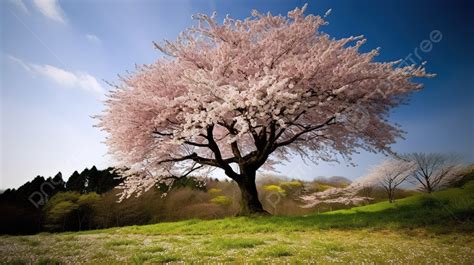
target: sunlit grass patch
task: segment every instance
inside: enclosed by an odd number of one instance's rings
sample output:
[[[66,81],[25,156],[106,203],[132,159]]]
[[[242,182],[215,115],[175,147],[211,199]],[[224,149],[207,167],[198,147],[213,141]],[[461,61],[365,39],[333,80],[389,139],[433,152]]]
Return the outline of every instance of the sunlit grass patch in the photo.
[[[38,260],[48,258],[59,260],[66,264],[87,262],[89,264],[128,264],[197,263],[216,263],[257,264],[261,262],[303,264],[316,260],[322,264],[343,263],[368,263],[372,262],[384,264],[388,261],[399,264],[417,264],[431,262],[442,264],[471,264],[474,259],[474,243],[468,234],[454,234],[440,235],[431,233],[423,229],[414,230],[408,234],[403,231],[358,229],[344,230],[333,229],[301,232],[287,232],[283,231],[257,234],[245,233],[230,236],[220,235],[207,235],[203,236],[189,235],[160,235],[156,236],[142,235],[129,235],[124,239],[124,235],[118,234],[105,239],[78,236],[76,241],[57,241],[62,235],[50,235],[41,239],[43,243],[36,248],[19,242],[15,237],[5,238],[7,242],[16,242],[23,251],[8,259],[26,261],[20,264],[35,264]],[[31,260],[22,260],[21,253],[31,253]],[[0,264],[6,264],[5,257],[0,257]],[[3,242],[2,247],[10,244]],[[109,250],[105,245],[111,246]],[[70,252],[74,249],[80,251]],[[169,241],[170,236],[173,240]]]

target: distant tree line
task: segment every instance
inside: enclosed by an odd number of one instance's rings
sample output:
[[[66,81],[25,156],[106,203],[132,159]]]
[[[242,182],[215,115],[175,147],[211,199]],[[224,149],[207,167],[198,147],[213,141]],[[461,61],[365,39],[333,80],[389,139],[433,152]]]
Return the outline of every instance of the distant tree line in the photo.
[[[45,231],[49,232],[87,230],[129,225],[137,225],[194,218],[211,219],[235,215],[239,210],[240,191],[235,181],[193,177],[181,178],[170,187],[158,185],[148,191],[140,198],[131,197],[119,203],[117,201],[120,190],[115,188],[121,181],[118,173],[113,167],[102,170],[93,167],[80,172],[74,172],[65,182],[61,173],[49,178],[39,176],[16,189],[9,189],[0,194],[0,234],[30,234]],[[260,196],[265,208],[273,214],[284,215],[306,214],[316,209],[301,209],[299,198],[300,194],[350,185],[350,181],[342,177],[319,177],[312,181],[303,181],[279,176],[261,175],[257,184]],[[347,207],[343,205],[320,205],[317,211],[324,211]]]
[[[66,192],[79,195],[88,193],[103,194],[111,190],[118,185],[121,181],[115,169],[111,167],[103,170],[98,170],[94,165],[91,169],[86,168],[80,173],[76,171],[64,182],[62,173],[58,172],[55,176],[46,178],[42,176],[38,176],[31,181],[28,181],[17,189],[6,189],[0,196],[0,233],[5,233],[22,234],[39,232],[43,230],[45,222],[45,208],[53,197],[57,194]]]
[[[193,218],[210,219],[232,216],[239,212],[240,191],[236,182],[228,179],[221,180],[212,178],[196,177],[179,178],[172,186],[157,185],[146,192],[139,199],[133,196],[118,203],[120,190],[116,188],[121,182],[118,171],[112,167],[102,170],[93,167],[80,172],[74,172],[65,182],[61,173],[47,178],[39,176],[16,189],[9,189],[0,194],[0,234],[30,234],[44,231],[53,232],[87,230],[132,225],[139,225]],[[370,175],[362,178],[362,182],[357,181],[353,182],[343,177],[317,177],[312,182],[272,175],[260,175],[257,182],[259,196],[265,210],[275,215],[298,215],[323,212],[352,207],[355,205],[371,203],[387,200],[391,201],[421,192],[430,192],[422,188],[426,186],[413,181],[418,191],[405,189],[400,183],[406,180],[409,172],[412,176],[420,166],[414,165],[406,167],[402,162],[388,161],[375,168]],[[473,179],[474,168],[470,166],[460,173],[462,178],[456,177],[457,182],[443,181],[443,185],[428,184],[435,190],[444,187],[461,186],[468,181]],[[430,170],[421,181],[437,179],[429,176],[441,176],[437,171]],[[346,194],[356,184],[362,184],[354,193]],[[308,206],[302,198],[310,198],[313,203]],[[359,197],[370,198],[370,200],[354,200]],[[443,176],[448,176],[447,171],[442,167]],[[315,198],[314,194],[324,195]]]

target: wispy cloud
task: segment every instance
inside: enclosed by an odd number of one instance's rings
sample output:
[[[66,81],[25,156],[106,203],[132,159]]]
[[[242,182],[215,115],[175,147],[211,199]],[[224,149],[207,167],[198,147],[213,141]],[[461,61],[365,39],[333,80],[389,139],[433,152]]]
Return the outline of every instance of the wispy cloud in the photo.
[[[34,0],[34,3],[38,9],[44,16],[48,17],[48,18],[61,23],[66,23],[64,12],[60,6],[57,0]]]
[[[101,39],[97,36],[93,34],[87,34],[86,37],[88,40],[94,43],[101,43]]]
[[[10,0],[11,4],[12,3],[19,9],[23,12],[27,14],[29,14],[29,11],[25,4],[22,0]]]
[[[38,65],[34,64],[32,66],[35,71],[40,74],[50,79],[58,84],[62,86],[69,87],[76,87],[85,90],[99,93],[103,93],[103,88],[96,79],[92,76],[84,72],[70,72],[66,70],[49,65]]]
[[[8,59],[9,59],[13,62],[17,64],[23,68],[27,71],[33,73],[33,71],[30,66],[26,63],[24,62],[20,59],[11,55],[7,55]]]
[[[100,94],[104,94],[104,89],[95,77],[85,72],[77,71],[73,72],[69,71],[53,66],[47,64],[43,65],[28,63],[14,56],[8,55],[9,59],[19,65],[27,71],[34,75],[38,75],[46,78],[54,82],[63,87],[78,88],[87,91]]]

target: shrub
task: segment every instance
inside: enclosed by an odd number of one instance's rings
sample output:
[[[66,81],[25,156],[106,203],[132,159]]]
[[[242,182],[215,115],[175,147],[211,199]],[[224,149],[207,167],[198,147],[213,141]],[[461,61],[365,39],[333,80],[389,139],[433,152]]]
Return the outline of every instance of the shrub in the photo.
[[[281,187],[277,185],[266,185],[262,188],[266,191],[276,192],[282,194],[282,195],[286,193],[284,189]]]
[[[221,193],[222,191],[222,189],[214,188],[212,188],[208,190],[208,193],[213,194]]]
[[[232,204],[232,200],[228,197],[223,195],[220,195],[210,200],[210,202],[220,205],[224,206],[228,206]]]
[[[289,188],[296,188],[301,187],[304,185],[299,181],[282,181],[284,182],[280,182],[280,186],[284,188],[286,187]]]
[[[324,191],[328,189],[333,188],[333,186],[328,185],[320,183],[317,183],[317,182],[313,184],[312,188],[315,192],[319,192]]]

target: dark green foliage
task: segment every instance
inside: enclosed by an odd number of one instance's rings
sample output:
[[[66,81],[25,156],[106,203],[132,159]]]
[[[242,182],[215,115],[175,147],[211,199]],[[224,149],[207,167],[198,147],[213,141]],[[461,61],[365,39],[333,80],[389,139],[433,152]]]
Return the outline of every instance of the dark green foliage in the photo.
[[[238,212],[240,195],[235,182],[206,179],[205,189],[193,178],[184,179],[170,190],[166,187],[151,189],[138,198],[133,196],[118,204],[117,189],[108,190],[116,183],[114,170],[98,170],[94,167],[80,172],[75,172],[65,186],[60,174],[48,179],[39,176],[32,181],[27,183],[17,190],[8,190],[0,196],[0,218],[3,229],[14,229],[3,233],[35,233],[46,229],[55,231],[96,229],[120,226],[151,224],[161,222],[196,218],[203,219],[213,219],[233,216]],[[227,229],[249,229],[253,231],[272,231],[273,223],[298,230],[306,226],[322,228],[369,227],[385,227],[393,225],[407,227],[445,223],[472,222],[473,217],[474,199],[468,194],[474,194],[474,181],[464,183],[463,187],[424,195],[406,191],[398,191],[399,198],[415,195],[409,198],[398,200],[393,204],[383,202],[349,210],[333,211],[339,209],[346,209],[351,206],[344,205],[336,206],[322,205],[312,209],[303,209],[298,199],[301,194],[317,190],[330,188],[334,185],[343,185],[340,178],[315,180],[311,182],[306,182],[267,176],[262,178],[258,184],[259,194],[265,209],[278,216],[265,219],[264,226],[257,217],[251,223],[236,227],[227,225]],[[48,185],[43,189],[50,194],[54,194],[47,207],[36,208],[26,198],[28,193],[40,188],[47,180],[60,184],[53,189]],[[272,196],[276,191],[264,189],[273,185],[284,192],[284,196]],[[376,198],[383,196],[383,192],[374,189],[370,196]],[[188,222],[183,229],[193,231],[195,222]],[[222,222],[218,222],[206,229],[217,229]],[[292,217],[287,215],[307,215],[307,217]],[[203,229],[196,229],[195,233],[202,233]],[[23,204],[16,198],[23,198]],[[318,214],[331,210],[330,213]],[[104,193],[95,192],[109,190]],[[165,191],[167,195],[163,197]]]
[[[86,177],[84,174],[80,174],[76,171],[74,171],[70,178],[68,180],[66,184],[66,187],[68,191],[75,191],[80,193],[84,193],[85,191]],[[85,171],[84,169],[83,173]]]
[[[102,194],[111,190],[122,182],[118,174],[113,168],[108,168],[104,170],[99,170],[94,166],[90,169],[84,169],[80,174],[76,171],[71,175],[66,184],[66,190],[75,192],[84,193],[95,192],[99,194]]]
[[[9,189],[0,195],[0,233],[9,233],[13,234],[20,233],[35,233],[41,231],[42,219],[41,209],[50,197],[59,192],[64,190],[64,182],[62,178],[62,174],[59,172],[56,176],[45,179],[44,177],[38,176],[30,182],[28,182],[16,189]]]
[[[82,230],[83,228],[90,229],[92,224],[92,220],[94,211],[94,206],[100,201],[100,196],[96,193],[80,194],[76,192],[64,192],[55,194],[45,207],[44,212],[46,217],[45,226],[46,229],[52,231],[78,230]]]
[[[16,189],[8,189],[0,194],[0,234],[25,234],[36,233],[42,230],[44,218],[42,209],[51,197],[60,192],[69,191],[84,193],[95,192],[99,194],[105,193],[111,190],[121,182],[117,173],[114,168],[108,168],[104,170],[99,170],[94,166],[89,170],[87,168],[79,174],[77,171],[73,173],[66,183],[63,179],[61,172],[52,177],[46,178],[40,175]]]

